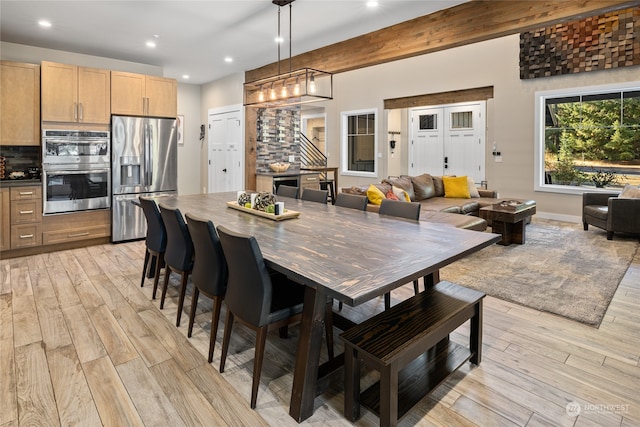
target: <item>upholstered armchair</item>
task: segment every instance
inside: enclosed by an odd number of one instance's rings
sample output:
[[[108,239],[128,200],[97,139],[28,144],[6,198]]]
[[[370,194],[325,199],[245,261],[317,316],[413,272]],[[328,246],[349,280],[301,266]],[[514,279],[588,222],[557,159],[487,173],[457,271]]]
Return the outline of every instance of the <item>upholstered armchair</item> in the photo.
[[[606,231],[608,240],[612,240],[614,232],[619,232],[640,234],[640,198],[619,198],[617,193],[583,193],[583,201],[582,218],[584,230],[588,230],[589,223],[590,224]]]

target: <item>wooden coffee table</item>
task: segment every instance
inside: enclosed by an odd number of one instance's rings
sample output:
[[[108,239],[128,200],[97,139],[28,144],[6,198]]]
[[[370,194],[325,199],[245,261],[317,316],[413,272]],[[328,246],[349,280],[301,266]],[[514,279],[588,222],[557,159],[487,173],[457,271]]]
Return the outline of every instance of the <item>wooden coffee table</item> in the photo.
[[[510,245],[511,243],[524,244],[526,231],[525,223],[528,222],[529,218],[536,213],[536,203],[532,200],[522,201],[516,206],[503,206],[496,204],[480,208],[479,213],[480,217],[486,220],[491,224],[492,230],[495,233],[501,234],[502,240],[496,243],[503,245]]]

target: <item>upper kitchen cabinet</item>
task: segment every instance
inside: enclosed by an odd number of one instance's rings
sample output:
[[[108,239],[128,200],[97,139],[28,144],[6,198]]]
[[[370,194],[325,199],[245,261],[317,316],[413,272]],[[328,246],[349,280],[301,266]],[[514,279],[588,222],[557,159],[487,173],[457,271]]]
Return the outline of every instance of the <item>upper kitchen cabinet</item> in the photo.
[[[112,81],[111,102],[112,113],[126,115],[176,118],[177,114],[177,81],[174,79],[124,72],[112,71],[111,76]]]
[[[42,69],[42,122],[51,122],[82,123],[106,124],[110,122],[111,107],[110,102],[111,83],[109,70],[91,68],[43,61],[41,65]]]
[[[40,145],[40,65],[5,61],[0,61],[0,92],[1,96],[0,117],[0,145],[18,145],[22,146],[31,145]]]

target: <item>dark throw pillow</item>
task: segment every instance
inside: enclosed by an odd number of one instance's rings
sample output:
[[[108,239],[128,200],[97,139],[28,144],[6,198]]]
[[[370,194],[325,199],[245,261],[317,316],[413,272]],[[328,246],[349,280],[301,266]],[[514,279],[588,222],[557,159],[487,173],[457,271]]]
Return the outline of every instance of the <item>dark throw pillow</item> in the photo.
[[[421,175],[415,177],[411,177],[415,195],[415,201],[419,201],[423,200],[428,199],[435,196],[435,186],[431,175],[425,173]]]

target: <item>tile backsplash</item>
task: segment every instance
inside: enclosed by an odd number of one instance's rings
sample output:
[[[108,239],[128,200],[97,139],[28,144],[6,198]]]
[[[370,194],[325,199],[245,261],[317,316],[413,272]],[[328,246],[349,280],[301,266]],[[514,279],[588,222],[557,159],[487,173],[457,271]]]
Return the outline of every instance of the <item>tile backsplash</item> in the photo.
[[[259,172],[270,172],[269,163],[284,162],[290,163],[290,170],[295,170],[300,168],[300,142],[299,138],[301,122],[300,113],[300,109],[259,109],[257,116],[257,149],[256,170]],[[294,156],[295,161],[289,162],[289,156]]]
[[[11,172],[20,171],[27,173],[28,169],[36,167],[41,168],[41,150],[39,146],[10,146],[4,145],[0,147],[0,156],[5,158],[5,170],[4,177],[8,178]]]

